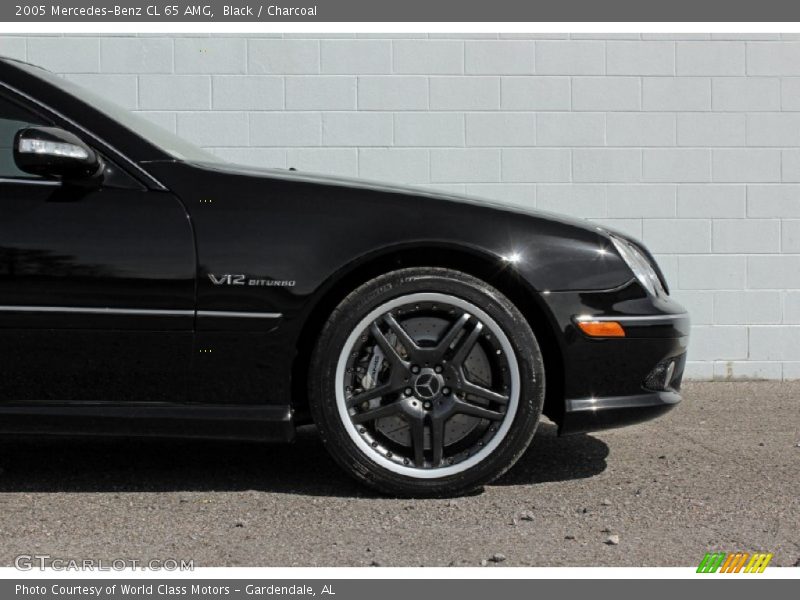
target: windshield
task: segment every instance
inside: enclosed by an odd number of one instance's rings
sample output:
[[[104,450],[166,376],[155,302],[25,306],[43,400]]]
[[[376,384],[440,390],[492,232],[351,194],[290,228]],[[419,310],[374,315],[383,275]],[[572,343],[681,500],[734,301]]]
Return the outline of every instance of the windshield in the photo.
[[[177,136],[171,132],[145,118],[118,105],[68,80],[38,67],[24,63],[15,63],[15,65],[44,80],[83,101],[178,160],[219,163],[224,161],[211,153]]]

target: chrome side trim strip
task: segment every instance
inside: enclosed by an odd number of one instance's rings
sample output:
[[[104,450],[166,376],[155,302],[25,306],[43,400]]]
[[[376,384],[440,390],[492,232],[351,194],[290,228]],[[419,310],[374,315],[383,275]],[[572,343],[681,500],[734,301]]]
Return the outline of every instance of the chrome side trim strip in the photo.
[[[688,313],[679,313],[675,314],[649,315],[638,315],[628,316],[624,315],[616,316],[605,316],[579,315],[573,318],[578,322],[600,322],[613,321],[623,323],[630,322],[630,323],[654,321],[663,322],[682,320],[688,318]]]
[[[223,311],[217,311],[199,310],[196,316],[209,317],[234,318],[252,318],[277,319],[283,317],[282,313],[269,313],[247,312]]]
[[[122,308],[86,307],[70,307],[48,306],[0,306],[0,312],[25,312],[48,313],[88,314],[111,315],[140,315],[163,316],[193,316],[195,311],[189,310],[136,309]]]
[[[119,315],[176,316],[196,316],[230,318],[252,318],[277,319],[283,317],[282,313],[248,312],[220,311],[208,311],[153,309],[114,308],[94,307],[70,307],[48,306],[0,306],[0,312],[58,313],[74,314]]]
[[[0,183],[6,183],[27,185],[48,186],[54,187],[57,186],[61,186],[63,182],[56,180],[39,180],[20,178],[0,178]]]

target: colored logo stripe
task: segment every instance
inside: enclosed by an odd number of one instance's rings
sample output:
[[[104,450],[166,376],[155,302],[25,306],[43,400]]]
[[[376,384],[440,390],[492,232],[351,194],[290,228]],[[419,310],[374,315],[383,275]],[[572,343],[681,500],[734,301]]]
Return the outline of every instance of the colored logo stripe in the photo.
[[[712,573],[716,572],[726,557],[726,553],[720,552],[716,553],[706,553],[697,570],[698,573]]]
[[[725,573],[738,573],[744,565],[748,558],[750,558],[749,553],[733,553],[729,554],[722,567],[720,572]]]
[[[731,553],[718,552],[714,553],[706,553],[697,569],[696,573],[738,573],[743,571],[745,573],[763,573],[773,556],[773,553],[758,553],[751,555],[748,553]]]
[[[773,556],[773,553],[765,554],[754,554],[744,571],[746,573],[763,573]]]

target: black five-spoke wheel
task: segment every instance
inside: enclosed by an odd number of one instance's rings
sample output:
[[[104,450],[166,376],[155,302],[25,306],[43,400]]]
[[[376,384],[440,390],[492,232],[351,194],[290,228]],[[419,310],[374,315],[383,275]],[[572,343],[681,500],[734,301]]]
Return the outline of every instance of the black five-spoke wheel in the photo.
[[[323,434],[336,433],[337,445],[327,444],[336,458],[344,446],[348,470],[376,485],[375,471],[402,485],[377,485],[392,491],[440,494],[448,490],[437,482],[456,480],[451,489],[456,492],[472,479],[480,483],[492,478],[485,464],[500,461],[521,436],[525,446],[511,450],[517,455],[496,468],[495,476],[507,468],[530,441],[541,407],[544,377],[538,347],[528,325],[510,302],[484,283],[462,274],[438,269],[410,269],[392,276],[397,287],[389,293],[369,294],[369,290],[358,290],[345,301],[341,317],[327,325],[335,329],[347,314],[346,334],[330,345],[337,349],[335,361],[320,355],[324,332],[315,357],[329,369],[323,384],[327,395],[321,399],[312,385],[312,402],[317,403],[316,420]],[[363,474],[350,460],[351,450],[357,450],[359,458],[377,470]],[[419,274],[431,272],[443,279],[439,284]],[[364,305],[357,308],[348,306],[350,302]],[[417,480],[420,486],[406,484]]]
[[[461,463],[486,451],[504,421],[514,415],[519,389],[515,357],[507,337],[493,320],[480,308],[459,298],[437,293],[419,293],[396,298],[379,307],[364,319],[365,329],[355,336],[354,343],[345,345],[339,362],[345,366],[342,380],[344,405],[361,441],[366,442],[389,468],[398,465],[420,469],[444,469],[437,477],[469,467]],[[450,420],[457,415],[467,417],[451,425]]]

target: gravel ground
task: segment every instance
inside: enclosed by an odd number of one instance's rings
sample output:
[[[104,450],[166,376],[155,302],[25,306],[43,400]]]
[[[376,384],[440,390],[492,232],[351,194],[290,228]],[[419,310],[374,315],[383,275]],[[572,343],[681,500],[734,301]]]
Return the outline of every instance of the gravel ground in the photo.
[[[274,446],[232,443],[112,440],[106,441],[0,441],[0,565],[11,566],[16,555],[36,553],[68,558],[194,559],[196,566],[497,566],[696,566],[707,550],[774,552],[773,566],[800,566],[800,384],[796,383],[687,383],[683,405],[659,420],[626,429],[561,439],[550,424],[543,424],[530,450],[504,478],[474,496],[450,500],[409,501],[378,497],[354,484],[330,461],[312,429],[301,432],[294,446]]]

